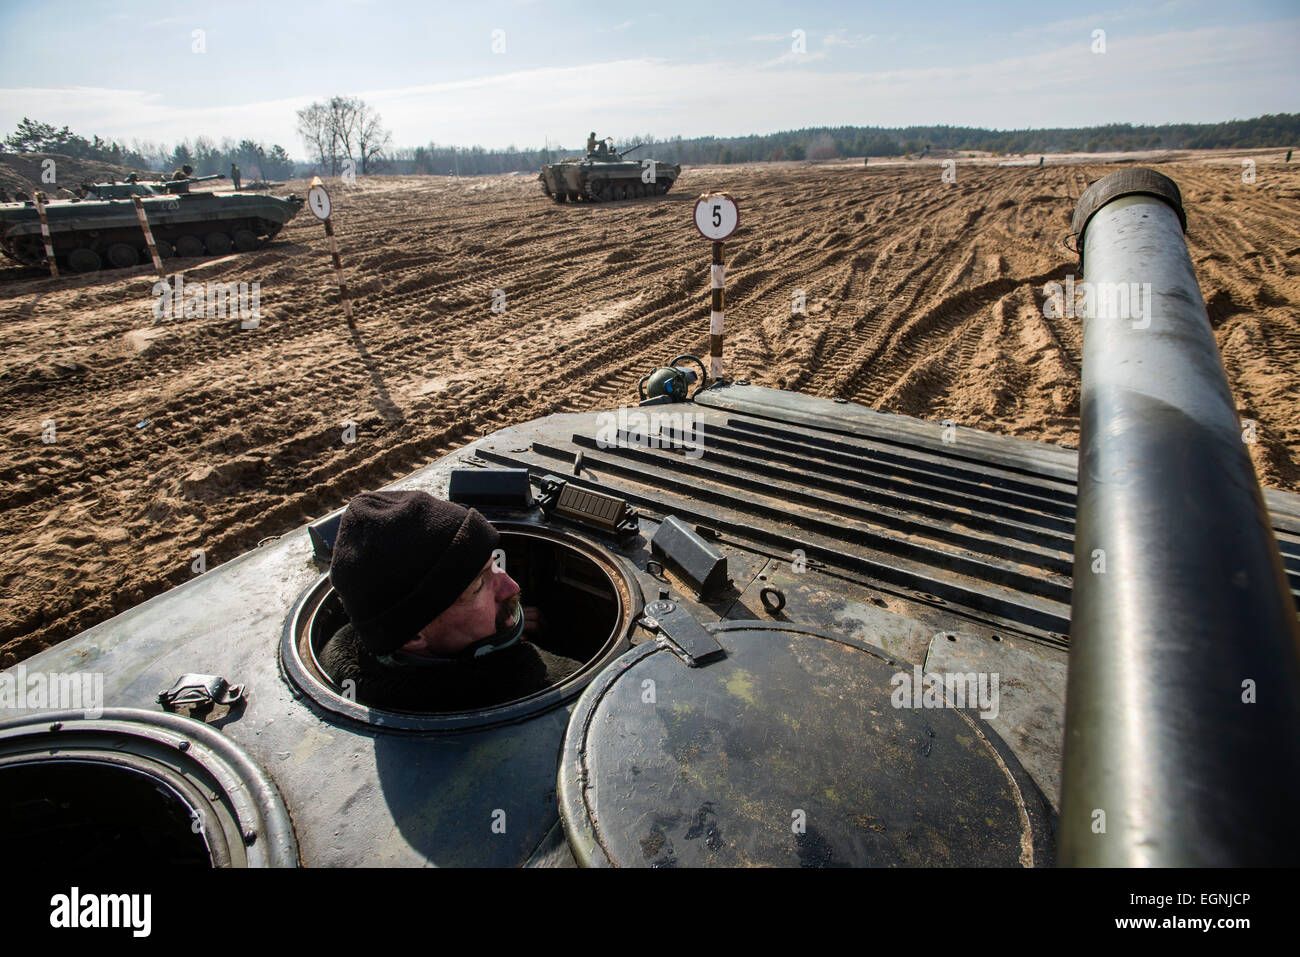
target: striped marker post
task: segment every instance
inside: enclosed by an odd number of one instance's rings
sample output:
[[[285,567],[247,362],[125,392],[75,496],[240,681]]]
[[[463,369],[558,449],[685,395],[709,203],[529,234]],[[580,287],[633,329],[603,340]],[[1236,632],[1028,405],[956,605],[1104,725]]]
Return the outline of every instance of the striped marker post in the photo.
[[[40,191],[34,191],[33,196],[40,220],[45,252],[51,276],[57,278],[59,274],[52,245],[52,240],[48,225],[45,207],[46,198],[44,193]]]
[[[324,224],[337,281],[339,286],[344,313],[349,327],[356,328],[349,294],[331,220],[326,217]]]
[[[722,379],[725,312],[725,286],[724,241],[733,234],[738,225],[739,217],[737,203],[728,193],[703,194],[695,204],[694,219],[697,229],[703,237],[712,241],[712,262],[710,274],[711,303],[710,320],[710,360],[709,377],[716,381]]]
[[[356,328],[349,296],[330,216],[331,212],[331,203],[330,198],[319,177],[313,177],[308,194],[308,205],[313,214],[323,222],[337,280],[340,290],[341,299],[347,323],[350,328]]]
[[[712,263],[710,276],[711,298],[710,327],[710,377],[716,381],[722,377],[722,363],[724,336],[725,308],[725,285],[724,242],[718,241],[712,243]]]
[[[134,206],[144,234],[148,250],[152,259],[157,274],[160,280],[166,285],[167,277],[161,262],[142,201],[141,196],[132,196]]]

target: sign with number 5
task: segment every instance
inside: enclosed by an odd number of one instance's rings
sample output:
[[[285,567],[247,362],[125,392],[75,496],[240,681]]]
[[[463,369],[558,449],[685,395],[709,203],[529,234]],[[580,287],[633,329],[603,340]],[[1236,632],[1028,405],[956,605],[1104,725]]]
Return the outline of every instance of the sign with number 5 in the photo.
[[[725,193],[703,194],[696,202],[694,209],[694,221],[697,229],[704,238],[714,241],[722,241],[732,235],[738,225],[739,217],[737,204],[731,196]]]

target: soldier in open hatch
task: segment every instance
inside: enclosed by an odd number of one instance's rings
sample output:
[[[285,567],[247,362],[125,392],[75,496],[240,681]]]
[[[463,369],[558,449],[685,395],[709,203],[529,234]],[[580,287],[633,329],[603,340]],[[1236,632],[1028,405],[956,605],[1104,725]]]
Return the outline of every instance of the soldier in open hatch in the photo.
[[[587,140],[586,151],[589,156],[595,151],[597,143],[596,137],[594,131],[591,131]]]
[[[577,671],[581,663],[552,654],[528,640],[538,629],[537,610],[522,606],[519,586],[493,561],[500,534],[479,513],[419,491],[380,491],[361,494],[350,502],[340,522],[329,574],[350,620],[322,648],[321,663],[337,684],[354,680],[357,702],[374,707],[421,711],[461,710],[495,705],[539,691]]]

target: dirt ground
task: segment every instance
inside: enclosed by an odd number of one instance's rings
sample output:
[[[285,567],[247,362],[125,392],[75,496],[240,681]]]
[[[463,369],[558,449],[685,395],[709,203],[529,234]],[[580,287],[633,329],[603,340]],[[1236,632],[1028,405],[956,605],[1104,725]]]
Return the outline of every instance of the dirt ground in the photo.
[[[187,281],[260,282],[261,324],[245,332],[232,317],[154,322],[149,268],[54,280],[8,269],[0,283],[0,536],[0,667],[6,666],[191,577],[196,549],[212,567],[396,478],[491,430],[550,413],[633,404],[636,378],[681,351],[708,351],[708,245],[690,225],[693,200],[702,190],[727,189],[741,202],[741,228],[727,246],[727,369],[731,378],[850,400],[876,408],[1073,446],[1077,442],[1080,347],[1078,320],[1043,318],[1043,284],[1078,272],[1064,241],[1075,200],[1088,183],[1116,167],[1088,164],[1000,167],[990,160],[959,165],[956,184],[942,182],[940,162],[689,169],[666,198],[599,205],[551,203],[532,175],[466,179],[400,177],[331,184],[343,259],[359,316],[355,334],[344,324],[322,227],[305,209],[267,249],[212,261],[175,261]],[[1264,485],[1300,491],[1300,167],[1274,151],[1258,155],[1257,182],[1243,184],[1238,154],[1197,154],[1160,167],[1181,186],[1189,212],[1189,247],[1241,415],[1259,423],[1251,454]],[[806,296],[806,315],[791,313],[797,289]]]

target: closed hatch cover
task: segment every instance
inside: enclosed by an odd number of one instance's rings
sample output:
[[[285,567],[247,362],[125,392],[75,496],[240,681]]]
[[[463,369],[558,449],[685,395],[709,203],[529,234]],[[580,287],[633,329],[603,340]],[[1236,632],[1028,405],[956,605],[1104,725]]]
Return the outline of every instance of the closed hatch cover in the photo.
[[[729,622],[708,626],[726,655],[692,668],[662,640],[637,646],[616,660],[590,685],[577,705],[566,734],[558,780],[563,821],[577,861],[592,866],[1041,866],[1050,862],[1050,811],[1041,794],[1002,741],[973,709],[990,706],[973,692],[965,710],[954,707],[955,690],[909,694],[919,674],[864,643],[806,629],[759,622]],[[979,676],[962,676],[971,690],[978,688]],[[985,692],[997,689],[985,675]]]

